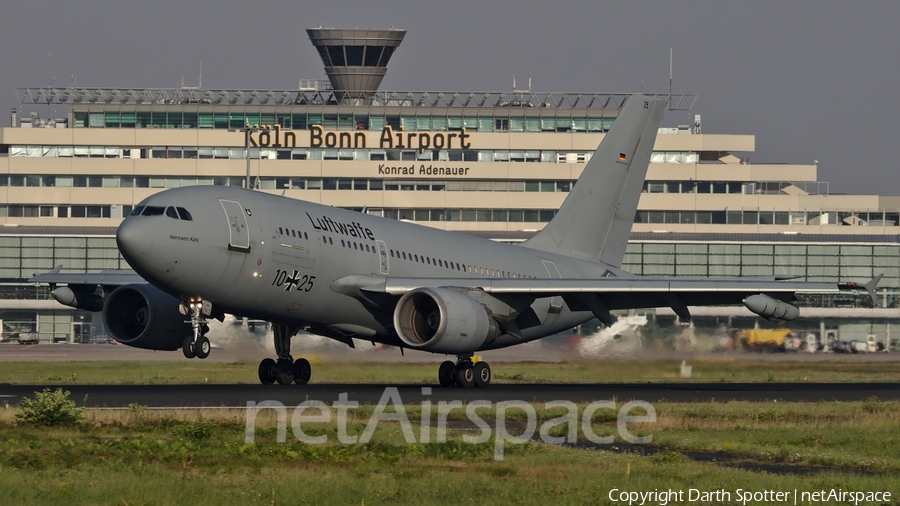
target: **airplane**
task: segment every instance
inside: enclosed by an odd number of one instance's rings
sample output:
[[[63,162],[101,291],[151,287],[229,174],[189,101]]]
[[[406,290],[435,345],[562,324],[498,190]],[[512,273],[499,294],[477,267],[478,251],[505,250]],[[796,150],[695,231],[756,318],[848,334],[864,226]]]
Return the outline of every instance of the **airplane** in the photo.
[[[684,320],[690,320],[689,306],[741,304],[763,317],[790,320],[797,318],[800,310],[792,303],[795,293],[865,289],[873,296],[878,277],[866,284],[801,282],[776,277],[724,278],[641,277],[620,269],[666,100],[637,95],[630,97],[553,219],[534,236],[521,244],[508,244],[247,189],[218,186],[195,186],[166,190],[142,200],[116,230],[117,246],[134,272],[109,271],[96,274],[62,274],[59,268],[30,280],[52,284],[54,297],[63,304],[101,312],[107,331],[120,344],[155,350],[182,350],[186,357],[206,358],[210,351],[207,318],[222,319],[226,313],[272,322],[276,357],[262,360],[258,372],[261,384],[306,384],[312,377],[309,361],[291,356],[291,340],[301,329],[354,346],[354,339],[454,356],[440,365],[437,378],[442,386],[488,387],[492,376],[489,363],[473,359],[474,353],[522,344],[572,328],[595,317],[608,326],[613,325],[613,310],[669,307]]]

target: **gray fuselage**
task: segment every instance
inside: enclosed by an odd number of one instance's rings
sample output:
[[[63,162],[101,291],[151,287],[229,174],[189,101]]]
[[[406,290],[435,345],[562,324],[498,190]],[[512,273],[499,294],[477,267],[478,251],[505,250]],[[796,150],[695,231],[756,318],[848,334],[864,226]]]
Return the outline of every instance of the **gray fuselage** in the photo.
[[[375,335],[363,339],[403,347],[392,325],[393,304],[378,310],[363,305],[358,299],[332,289],[333,282],[351,275],[414,278],[539,278],[588,279],[606,276],[631,277],[628,273],[602,263],[583,260],[504,243],[269,194],[219,186],[206,186],[172,189],[147,198],[139,205],[166,208],[161,214],[126,217],[118,230],[117,241],[125,259],[148,282],[182,300],[201,299],[212,302],[213,310],[297,326],[327,337],[349,337],[333,329],[358,327],[375,330]],[[483,348],[500,348],[551,335],[593,318],[589,311],[571,312],[559,298],[540,298],[530,305],[542,324],[522,330],[521,339],[505,334]],[[189,220],[183,217],[171,207],[189,211]],[[551,304],[562,308],[549,312]]]

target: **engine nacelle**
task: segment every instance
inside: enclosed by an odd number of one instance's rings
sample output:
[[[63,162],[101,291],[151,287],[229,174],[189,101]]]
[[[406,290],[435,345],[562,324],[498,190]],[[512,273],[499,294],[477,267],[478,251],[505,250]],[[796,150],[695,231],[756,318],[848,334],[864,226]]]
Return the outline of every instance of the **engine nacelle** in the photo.
[[[455,354],[472,352],[493,341],[500,334],[498,324],[481,304],[466,295],[444,288],[420,288],[404,294],[395,308],[393,319],[395,329],[403,342],[413,348],[434,352]]]
[[[789,321],[794,320],[799,317],[799,308],[789,303],[778,300],[763,294],[757,294],[746,297],[743,301],[746,307],[751,311],[765,318],[774,318]]]
[[[178,313],[179,300],[149,284],[131,284],[119,287],[106,297],[103,309],[103,321],[108,333],[119,343],[138,348],[170,351],[180,349],[185,338],[193,333],[190,323],[185,323],[186,317]]]

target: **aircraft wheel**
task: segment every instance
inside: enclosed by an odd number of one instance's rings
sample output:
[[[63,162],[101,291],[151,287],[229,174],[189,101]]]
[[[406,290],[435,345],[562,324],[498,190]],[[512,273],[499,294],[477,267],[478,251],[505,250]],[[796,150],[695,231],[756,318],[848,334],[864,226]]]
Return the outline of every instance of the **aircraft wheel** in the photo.
[[[293,363],[292,370],[294,382],[299,385],[303,385],[308,383],[311,377],[311,366],[308,360],[300,358]]]
[[[258,370],[258,375],[261,383],[265,385],[272,385],[275,381],[276,362],[270,358],[266,358],[261,361]]]
[[[193,359],[196,355],[193,350],[193,336],[187,336],[183,343],[182,350],[185,357],[189,359]]]
[[[195,350],[195,354],[197,358],[201,359],[205,359],[209,356],[211,349],[211,345],[207,337],[203,336],[199,336],[194,346]]]
[[[294,382],[293,367],[293,362],[288,360],[277,360],[275,372],[275,380],[281,385],[289,385]]]
[[[445,361],[439,366],[438,376],[439,382],[442,387],[452,387],[455,381],[454,374],[454,363],[450,361]]]
[[[471,363],[459,363],[456,368],[456,384],[463,388],[470,388],[474,386],[475,376],[473,367]]]
[[[475,386],[481,388],[485,388],[489,386],[492,374],[489,365],[485,362],[480,361],[473,365],[474,381]]]

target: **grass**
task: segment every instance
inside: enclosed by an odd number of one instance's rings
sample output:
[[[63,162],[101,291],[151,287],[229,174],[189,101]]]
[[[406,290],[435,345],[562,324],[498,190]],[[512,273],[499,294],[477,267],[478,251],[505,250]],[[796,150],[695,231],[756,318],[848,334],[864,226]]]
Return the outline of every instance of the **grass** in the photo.
[[[244,443],[245,413],[237,410],[185,411],[155,411],[136,405],[121,411],[85,410],[85,422],[78,427],[40,428],[14,423],[14,409],[0,410],[0,486],[6,504],[439,504],[489,501],[494,504],[607,504],[610,489],[649,491],[656,489],[747,490],[886,490],[900,494],[896,479],[900,463],[900,404],[873,399],[860,403],[780,404],[745,403],[655,404],[659,420],[644,430],[654,436],[653,444],[670,449],[650,457],[536,443],[508,446],[503,462],[493,460],[493,442],[470,444],[461,442],[461,432],[453,432],[444,444],[406,444],[397,423],[383,421],[370,444],[344,445],[337,443],[335,423],[315,424],[305,432],[330,435],[328,444],[305,445],[292,437],[289,429],[287,443],[276,443],[275,417],[268,411],[259,415],[256,443]],[[692,461],[679,452],[687,450],[702,450],[738,456],[749,462],[779,462],[873,471],[879,474],[848,474],[776,475],[740,470],[714,463]],[[353,411],[347,432],[360,435],[373,409],[370,405]],[[597,434],[611,430],[615,423],[601,416],[594,420]],[[420,419],[419,405],[407,408],[410,420]],[[559,415],[536,406],[543,420]]]
[[[900,474],[900,402],[871,399],[864,402],[831,403],[762,403],[742,402],[690,404],[660,404],[656,406],[658,421],[654,427],[654,444],[679,451],[695,451],[721,453],[761,462],[833,467]]]
[[[900,382],[900,368],[897,361],[820,360],[782,360],[736,359],[729,357],[707,357],[690,360],[693,370],[690,378],[682,378],[680,374],[680,360],[664,360],[624,362],[582,361],[564,363],[536,362],[492,363],[495,383],[548,383],[701,382],[745,383],[788,382]],[[229,384],[257,384],[257,362],[215,363],[180,360],[169,362],[164,361],[128,362],[124,361],[72,362],[4,362],[0,372],[0,383],[55,385],[78,384],[195,384],[206,383]],[[432,363],[332,363],[313,357],[313,383],[378,384],[435,384],[438,358]]]

